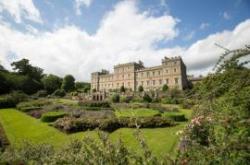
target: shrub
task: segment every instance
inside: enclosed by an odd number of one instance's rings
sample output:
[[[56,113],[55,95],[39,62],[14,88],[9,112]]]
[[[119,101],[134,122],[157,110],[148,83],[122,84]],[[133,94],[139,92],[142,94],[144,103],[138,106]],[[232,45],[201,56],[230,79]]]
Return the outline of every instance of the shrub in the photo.
[[[15,91],[11,93],[2,97],[1,99],[0,97],[0,108],[6,108],[15,107],[18,103],[27,99],[27,95],[23,93],[18,91]]]
[[[121,99],[121,102],[125,103],[129,103],[133,98],[133,96],[125,96],[121,97],[120,101]]]
[[[179,121],[178,122],[182,121],[186,121],[188,119],[186,119],[184,114],[170,114],[168,115],[167,116],[167,117],[175,121]]]
[[[144,102],[148,102],[148,103],[152,102],[152,98],[147,94],[144,94],[143,99]]]
[[[124,86],[121,86],[120,91],[120,92],[124,93],[126,90]]]
[[[111,132],[119,128],[125,128],[123,127],[132,128],[140,127],[143,128],[153,128],[162,127],[173,126],[174,122],[165,117],[155,116],[150,117],[131,118],[127,117],[114,118],[116,117],[108,118],[72,118],[68,117],[59,119],[53,124],[54,126],[55,127],[65,132],[69,133],[81,131],[91,130],[97,128],[101,130]]]
[[[114,94],[112,97],[112,102],[117,103],[121,102],[120,101],[120,95],[118,94]]]
[[[40,97],[46,97],[48,94],[46,90],[39,90],[35,95],[35,96]]]
[[[42,106],[49,105],[52,103],[49,100],[45,99],[39,99],[37,100],[33,100],[19,103],[18,105],[17,103],[17,109],[18,109],[24,112],[29,112],[29,111],[42,109]]]
[[[110,108],[111,107],[109,102],[105,101],[85,101],[83,102],[79,102],[78,105],[85,107],[95,107]]]
[[[66,93],[63,89],[57,89],[53,94],[54,96],[63,97],[67,94]]]
[[[66,115],[68,115],[64,112],[58,112],[60,111],[56,112],[48,112],[43,114],[41,118],[41,121],[46,122],[53,122],[57,120],[59,118],[61,118],[65,116]]]
[[[182,103],[182,107],[186,109],[189,109],[193,107],[195,103],[193,103],[195,102],[189,99],[184,99]]]
[[[138,88],[139,93],[140,92],[143,92],[144,91],[143,86],[140,85]]]
[[[178,104],[178,102],[179,104],[178,99],[169,97],[166,97],[162,99],[162,103],[167,104]]]
[[[162,88],[162,91],[165,92],[168,90],[168,87],[165,83]]]

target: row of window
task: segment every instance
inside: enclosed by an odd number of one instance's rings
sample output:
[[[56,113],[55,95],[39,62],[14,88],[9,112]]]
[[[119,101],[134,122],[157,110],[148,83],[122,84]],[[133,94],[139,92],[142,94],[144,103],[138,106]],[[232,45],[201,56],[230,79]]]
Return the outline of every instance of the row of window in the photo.
[[[146,72],[143,72],[135,74],[138,76],[136,77],[142,77],[146,75],[148,78],[151,74],[151,76],[159,75],[157,76],[162,75],[162,71],[150,71]],[[167,69],[166,68],[165,73],[169,73],[169,70]],[[178,69],[174,68],[174,72],[178,71],[176,70]]]
[[[169,84],[169,79],[161,80],[161,79],[159,80],[155,80],[139,81],[141,82],[136,81],[136,86],[140,86],[139,85],[143,86],[148,85],[146,86],[154,85],[152,86],[159,84],[157,85],[161,85],[165,83],[165,84]],[[110,84],[100,84],[101,89],[102,88],[107,87],[109,88],[114,86],[114,84],[112,83]],[[116,87],[124,86],[125,84],[123,83],[116,83]],[[178,84],[179,82],[179,78],[175,78],[174,81],[175,84]],[[126,87],[131,87],[131,83],[129,81],[126,85],[128,86]]]

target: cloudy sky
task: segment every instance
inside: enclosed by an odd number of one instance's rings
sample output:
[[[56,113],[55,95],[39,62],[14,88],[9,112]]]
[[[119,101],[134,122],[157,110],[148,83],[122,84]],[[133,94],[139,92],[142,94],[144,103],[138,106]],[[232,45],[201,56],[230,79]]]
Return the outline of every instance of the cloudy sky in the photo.
[[[114,65],[120,63],[142,60],[145,66],[159,65],[163,57],[181,56],[186,64],[188,70],[188,74],[208,74],[223,50],[213,45],[217,43],[229,49],[235,49],[250,43],[250,0],[211,0],[207,1],[193,0],[186,1],[180,0],[126,0],[122,1],[118,0],[0,0],[0,63],[10,70],[10,62],[25,58],[29,59],[31,63],[44,69],[45,73],[50,73],[62,76],[66,74],[71,74],[75,76],[77,80],[86,81],[90,81],[90,73],[99,70],[103,68],[112,70]]]

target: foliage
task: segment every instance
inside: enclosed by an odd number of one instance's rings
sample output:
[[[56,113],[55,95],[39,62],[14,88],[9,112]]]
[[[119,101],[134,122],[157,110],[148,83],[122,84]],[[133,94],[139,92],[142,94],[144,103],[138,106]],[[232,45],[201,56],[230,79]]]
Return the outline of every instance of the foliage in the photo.
[[[0,108],[6,108],[15,107],[18,103],[27,99],[27,95],[26,95],[23,93],[19,91],[14,91],[9,94],[1,97],[0,100]]]
[[[175,125],[172,120],[167,119],[167,118],[156,116],[146,116],[148,117],[133,118],[129,117],[109,118],[77,118],[67,117],[59,119],[54,123],[54,126],[59,129],[65,132],[69,133],[82,131],[91,130],[98,128],[101,130],[111,132],[119,128],[127,127],[125,128],[138,128],[136,127],[145,128],[151,128],[164,127],[173,126]]]
[[[25,112],[30,112],[28,111],[40,109],[44,106],[46,105],[50,105],[51,103],[49,100],[45,99],[39,99],[37,100],[31,100],[23,102],[21,102],[16,106],[18,110]]]
[[[62,89],[56,89],[58,90],[54,91],[53,95],[56,96],[60,97],[64,97],[66,94],[66,92]]]
[[[109,102],[105,101],[85,101],[77,103],[81,106],[86,107],[99,107],[106,108],[110,108],[110,106]]]
[[[35,67],[29,64],[29,60],[25,59],[21,59],[23,60],[17,61],[12,63],[11,65],[13,68],[13,70],[16,70],[18,74],[22,75],[26,75],[31,78],[37,81],[40,81],[42,77],[43,73],[43,70],[41,68]]]
[[[61,88],[65,90],[66,92],[73,91],[75,87],[75,80],[73,76],[71,75],[66,75],[63,80]]]
[[[120,92],[124,93],[126,90],[124,86],[121,86],[120,88]]]
[[[143,99],[144,102],[148,102],[148,103],[152,102],[152,98],[147,94],[144,94]]]
[[[60,88],[62,84],[62,79],[59,77],[55,75],[50,74],[48,75],[43,76],[42,81],[44,88],[49,94],[53,93],[55,90],[60,89]]]
[[[163,93],[164,92],[168,91],[168,87],[167,84],[164,84],[162,88]]]
[[[46,122],[53,122],[60,118],[65,117],[63,116],[67,115],[67,113],[59,111],[54,111],[56,112],[51,111],[53,112],[49,112],[42,114],[41,119],[41,121]]]
[[[84,82],[76,82],[75,85],[75,89],[77,90],[84,91],[82,92],[87,93],[90,89],[90,83]]]
[[[36,92],[35,95],[35,96],[40,97],[46,97],[48,94],[46,90],[40,90]]]
[[[140,85],[138,88],[139,93],[140,92],[143,92],[144,91],[143,86]]]
[[[178,162],[182,162],[184,161],[188,164],[194,164],[198,162],[201,164],[248,164],[249,160],[249,139],[250,135],[249,128],[249,120],[250,112],[249,114],[250,102],[250,69],[243,67],[246,62],[240,58],[249,55],[250,51],[249,48],[226,52],[224,55],[223,54],[218,62],[220,65],[217,69],[216,73],[205,78],[201,83],[194,87],[194,93],[193,97],[199,105],[197,109],[191,122],[184,132],[182,143],[182,152],[179,153]],[[225,60],[224,61],[225,55],[233,55],[226,60]]]
[[[35,145],[24,141],[23,147],[15,149],[10,147],[1,157],[1,164],[49,164],[53,165],[60,164],[91,164],[89,165],[102,164],[106,165],[113,164],[125,165],[128,164],[168,164],[172,163],[171,159],[165,159],[161,160],[156,157],[149,148],[144,139],[140,131],[136,131],[134,135],[140,146],[142,153],[133,152],[128,149],[123,141],[120,140],[115,143],[111,141],[108,135],[99,131],[98,136],[99,141],[88,137],[80,141],[78,140],[71,141],[71,143],[61,150],[54,150],[53,146],[41,144]]]
[[[120,101],[120,95],[118,94],[113,94],[112,98],[112,102],[115,103],[119,103]]]
[[[128,103],[132,101],[133,100],[133,96],[122,96],[120,100],[120,101],[124,103]]]

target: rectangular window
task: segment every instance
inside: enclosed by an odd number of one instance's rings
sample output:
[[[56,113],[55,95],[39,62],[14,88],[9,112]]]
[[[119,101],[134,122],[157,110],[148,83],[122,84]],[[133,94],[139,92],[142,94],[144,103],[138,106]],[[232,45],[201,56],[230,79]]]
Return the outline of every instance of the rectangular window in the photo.
[[[162,84],[162,80],[159,80],[159,84],[161,85]]]
[[[175,84],[178,84],[178,78],[175,78]]]
[[[147,77],[149,77],[149,72],[147,72]]]
[[[153,80],[153,85],[155,85],[155,80]]]
[[[158,71],[158,75],[160,75],[160,71]]]
[[[150,83],[150,81],[147,81],[147,85],[151,84]]]
[[[152,72],[153,77],[155,74],[155,72]]]
[[[176,68],[174,68],[174,72],[176,72]]]
[[[169,79],[166,79],[166,84],[170,83],[169,82]]]

